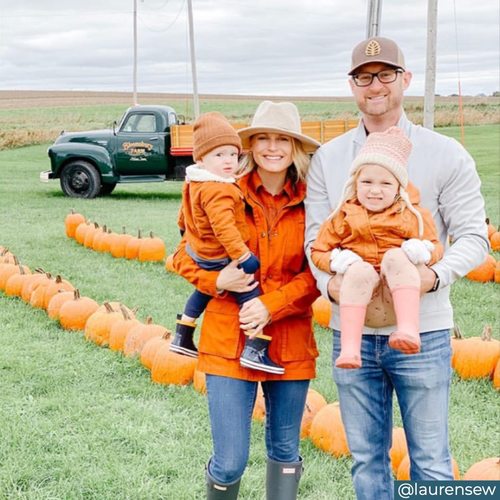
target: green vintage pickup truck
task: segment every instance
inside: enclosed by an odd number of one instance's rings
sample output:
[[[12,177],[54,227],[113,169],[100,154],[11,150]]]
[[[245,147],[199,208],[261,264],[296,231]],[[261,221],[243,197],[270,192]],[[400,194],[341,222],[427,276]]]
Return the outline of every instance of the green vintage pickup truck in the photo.
[[[185,167],[193,162],[190,149],[185,149],[171,153],[171,130],[181,122],[174,109],[168,106],[154,105],[130,107],[124,114],[119,123],[109,130],[68,133],[62,132],[48,151],[52,170],[40,172],[40,181],[47,182],[51,179],[59,179],[62,190],[68,197],[93,198],[97,196],[110,194],[118,183],[155,182],[159,181],[184,179]]]
[[[192,164],[193,128],[191,124],[184,124],[172,107],[159,105],[133,106],[127,110],[118,124],[109,130],[69,133],[62,133],[48,150],[52,170],[40,172],[40,181],[47,182],[51,179],[59,179],[63,192],[69,197],[92,198],[97,196],[110,194],[118,183],[152,182],[184,179],[186,166]],[[331,120],[301,121],[302,132],[323,143],[358,125],[358,120],[347,120],[335,119]],[[235,129],[246,127],[246,123],[232,123]]]

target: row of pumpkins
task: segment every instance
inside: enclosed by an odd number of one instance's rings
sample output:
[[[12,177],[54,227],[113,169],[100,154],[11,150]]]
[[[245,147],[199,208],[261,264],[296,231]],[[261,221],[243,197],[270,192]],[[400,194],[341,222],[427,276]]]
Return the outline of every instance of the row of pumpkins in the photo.
[[[109,253],[114,257],[119,258],[136,259],[143,261],[163,262],[166,256],[166,250],[164,241],[150,233],[149,237],[143,238],[139,229],[136,237],[126,233],[124,226],[122,233],[115,233],[103,226],[88,221],[83,215],[72,210],[66,217],[64,222],[66,235],[86,247],[100,252]],[[493,281],[500,284],[500,261],[496,261],[492,255],[488,255],[482,263],[467,274],[467,278],[473,281],[486,282]],[[492,250],[496,251],[500,250],[500,232],[487,220],[488,235]],[[169,271],[173,271],[171,260],[172,256],[168,256],[164,266]]]
[[[141,230],[138,230],[137,237],[127,233],[124,226],[121,233],[115,233],[105,226],[101,226],[97,223],[86,220],[82,214],[76,213],[72,210],[66,217],[64,222],[66,235],[86,247],[99,252],[108,253],[116,258],[137,259],[142,262],[163,262],[166,255],[165,241],[155,236],[151,231],[147,237],[142,236]]]
[[[452,354],[451,365],[462,379],[476,379],[489,377],[492,381],[494,388],[500,391],[500,341],[492,338],[492,329],[490,325],[486,325],[481,335],[467,338],[463,337],[458,326],[454,328],[453,335],[451,339]],[[313,318],[319,325],[325,328],[329,326],[331,315],[331,303],[323,297],[319,297],[313,304]]]
[[[0,247],[0,288],[7,296],[17,296],[34,307],[44,309],[50,318],[58,321],[62,328],[75,331],[83,331],[85,338],[102,347],[106,347],[130,357],[137,356],[145,368],[150,370],[152,380],[157,383],[184,385],[193,382],[193,387],[202,394],[206,394],[205,375],[196,369],[196,359],[173,353],[169,349],[171,331],[165,327],[154,323],[149,316],[144,323],[135,318],[135,311],[118,302],[106,302],[101,305],[89,297],[83,297],[71,283],[58,275],[54,276],[37,268],[33,274],[28,267],[21,265],[16,257],[5,248]],[[316,447],[337,457],[350,455],[338,402],[328,403],[322,395],[313,389],[309,389],[301,425],[301,438],[309,438]],[[404,430],[400,428],[393,428],[393,443],[390,453],[392,467],[395,477],[399,480],[410,479],[410,463]],[[473,464],[462,478],[469,480],[487,480],[500,478],[500,458],[492,457]],[[260,421],[265,420],[265,401],[260,385],[253,413],[253,419]],[[454,478],[459,479],[460,475],[457,463],[453,460]]]

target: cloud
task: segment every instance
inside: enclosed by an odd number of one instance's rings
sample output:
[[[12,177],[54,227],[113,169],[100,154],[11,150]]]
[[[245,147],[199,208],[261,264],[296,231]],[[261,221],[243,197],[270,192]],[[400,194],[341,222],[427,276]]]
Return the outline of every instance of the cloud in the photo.
[[[367,0],[255,0],[251,2],[192,0],[199,93],[217,93],[297,95],[350,95],[346,79],[352,47],[366,35]],[[130,90],[132,85],[133,47],[132,0],[88,0],[84,3],[64,0],[26,0],[13,3],[0,0],[0,6],[5,14],[0,20],[0,89],[43,89]],[[444,95],[456,92],[459,70],[464,94],[491,93],[499,88],[498,1],[440,0],[438,8],[436,92]],[[186,0],[138,0],[138,91],[190,92],[192,88],[187,26]],[[396,39],[405,53],[407,64],[414,74],[410,95],[422,95],[424,90],[427,2],[408,0],[386,0],[382,5],[381,34]]]

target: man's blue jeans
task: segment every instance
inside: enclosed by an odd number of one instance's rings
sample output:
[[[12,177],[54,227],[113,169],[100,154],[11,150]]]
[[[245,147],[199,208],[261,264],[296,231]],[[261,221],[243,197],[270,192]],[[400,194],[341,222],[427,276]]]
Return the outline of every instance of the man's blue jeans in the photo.
[[[208,465],[208,473],[213,479],[221,484],[229,484],[235,482],[242,476],[248,462],[253,407],[256,399],[258,383],[221,376],[206,375],[206,383],[213,442],[213,454]],[[268,459],[287,463],[299,461],[300,426],[310,380],[298,381],[271,381],[262,383],[266,406],[266,425],[265,434]]]
[[[354,461],[352,472],[354,486],[358,500],[385,500],[393,498],[393,481],[389,454],[392,436],[393,391],[396,393],[409,448],[412,480],[453,480],[451,460],[448,439],[448,411],[451,376],[451,351],[449,330],[421,333],[421,352],[413,355],[407,355],[388,347],[388,336],[364,335],[361,348],[362,367],[358,369],[333,368],[333,376],[338,388],[341,411],[349,445]],[[340,332],[334,331],[333,362],[338,357],[340,350]]]

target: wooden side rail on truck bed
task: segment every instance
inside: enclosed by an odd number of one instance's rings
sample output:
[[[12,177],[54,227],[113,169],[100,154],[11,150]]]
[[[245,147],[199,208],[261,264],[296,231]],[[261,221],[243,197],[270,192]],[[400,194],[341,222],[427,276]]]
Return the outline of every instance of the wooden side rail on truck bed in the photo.
[[[359,120],[320,120],[316,121],[302,121],[302,132],[307,135],[322,143],[326,142],[357,126]],[[193,130],[193,126],[188,123],[183,125],[175,125],[171,127],[171,147],[170,152],[172,156],[187,156],[192,154]],[[248,124],[242,123],[231,123],[236,130],[248,126]]]

